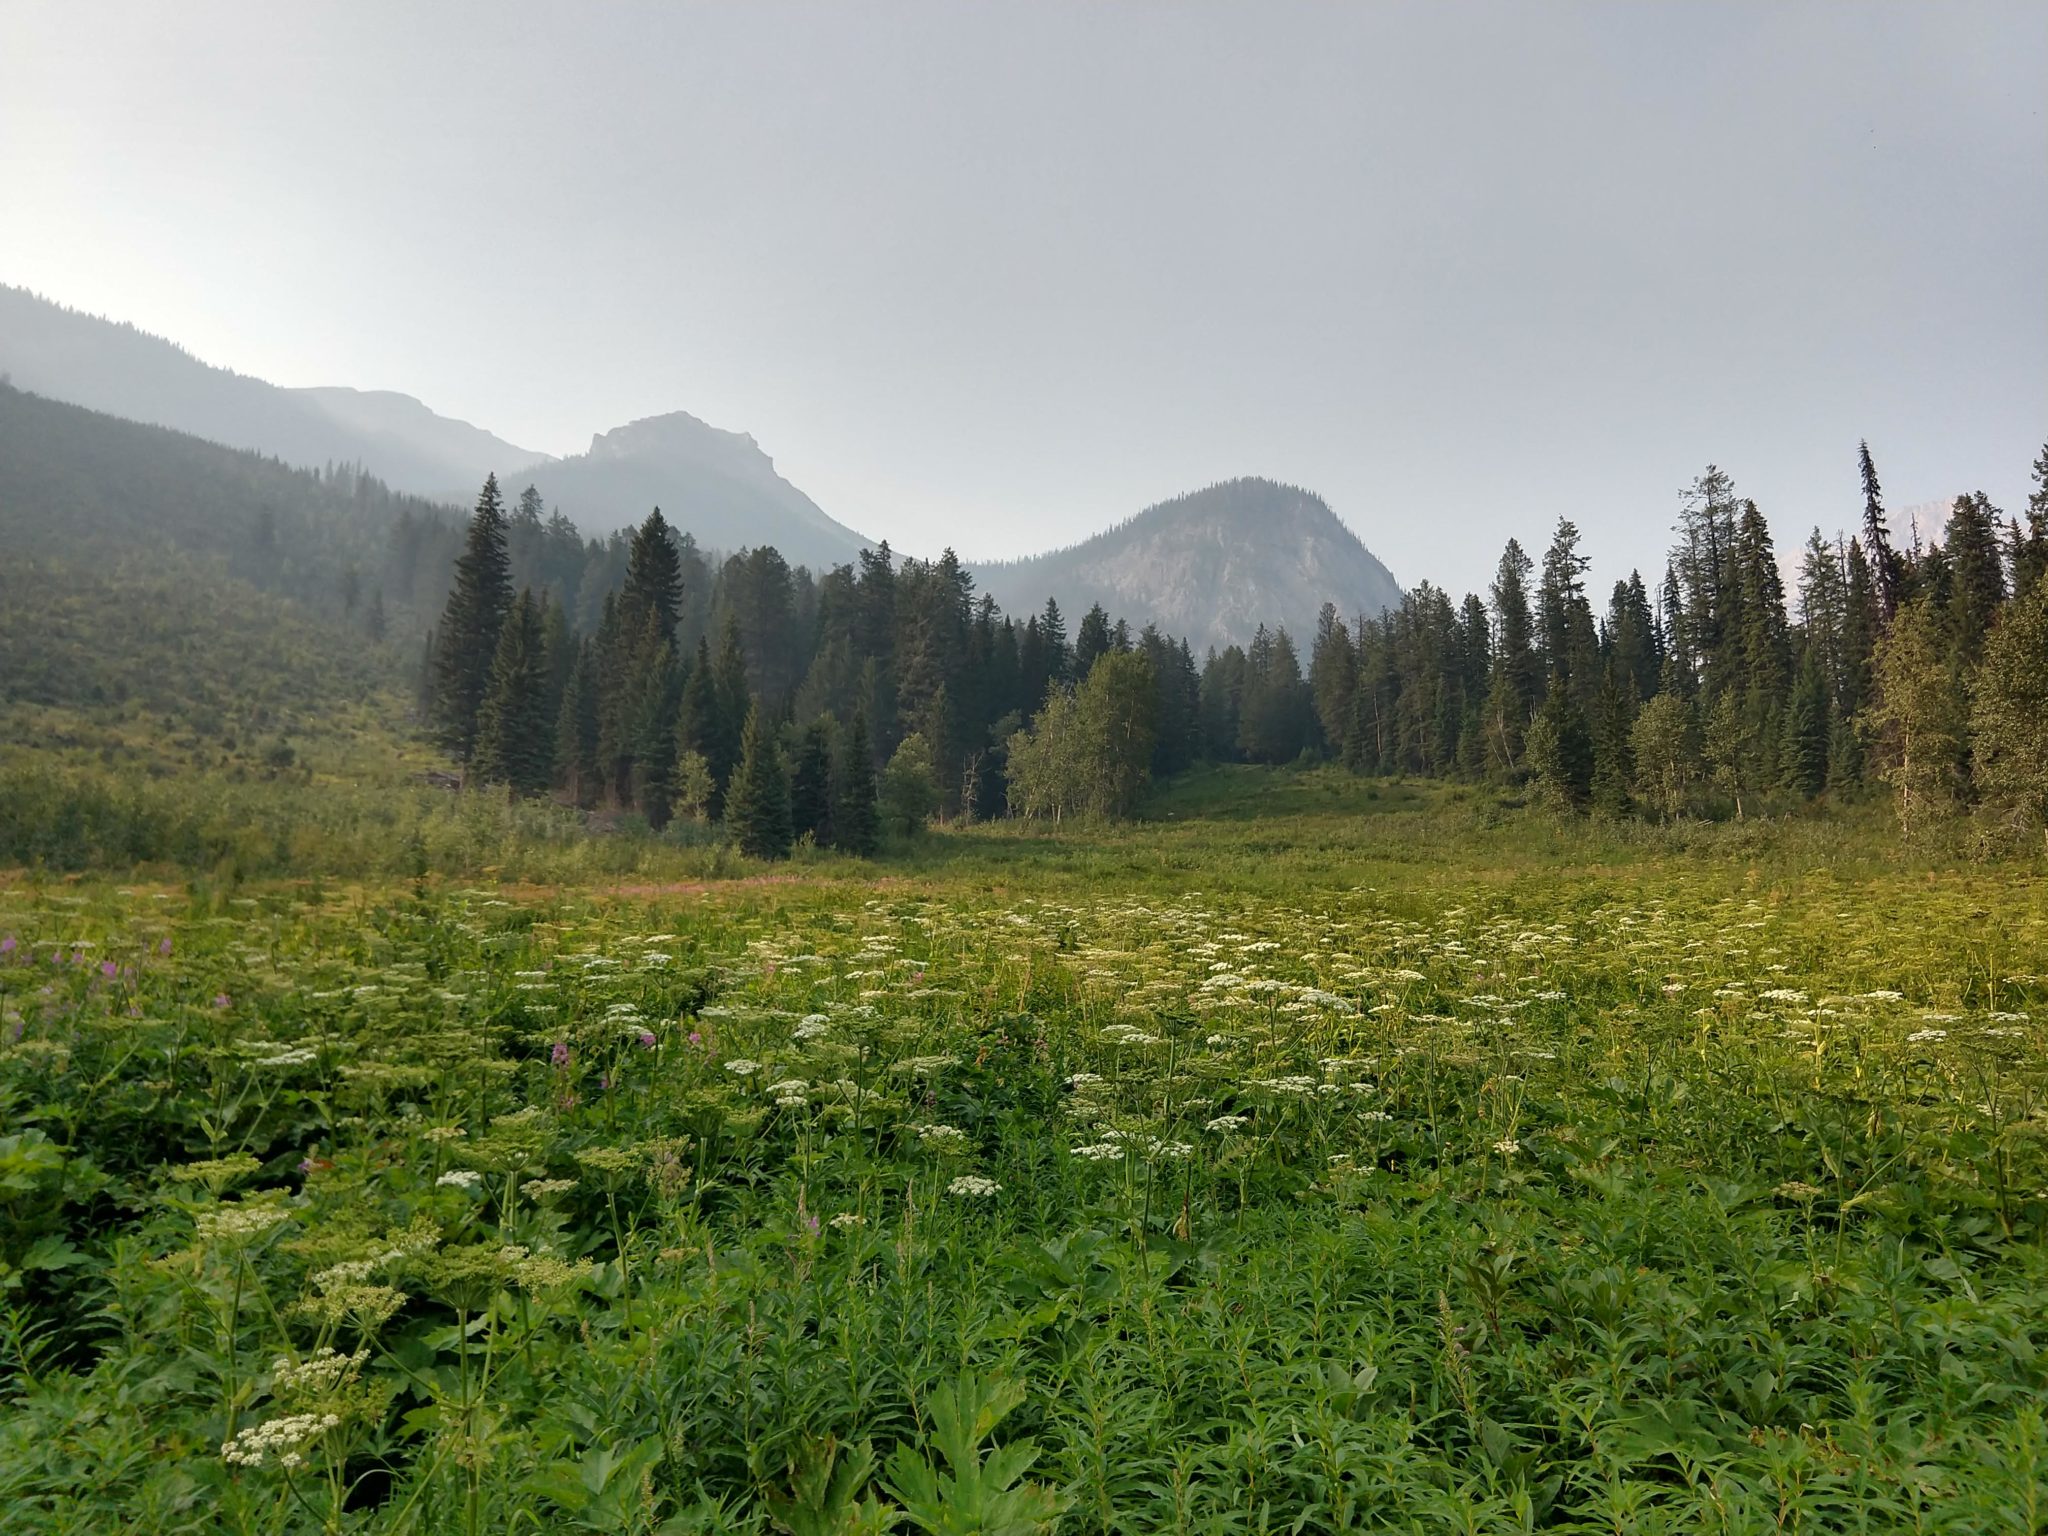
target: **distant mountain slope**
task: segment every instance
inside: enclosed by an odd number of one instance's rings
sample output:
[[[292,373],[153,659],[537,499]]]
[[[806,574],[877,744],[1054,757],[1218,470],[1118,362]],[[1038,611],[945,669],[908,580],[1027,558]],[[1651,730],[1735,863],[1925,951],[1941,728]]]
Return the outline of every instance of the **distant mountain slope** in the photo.
[[[504,441],[477,427],[437,415],[416,400],[402,394],[330,388],[288,389],[206,364],[173,343],[126,325],[64,308],[21,289],[0,286],[0,372],[17,388],[131,420],[173,428],[224,445],[256,451],[301,466],[356,462],[392,487],[429,495],[474,486],[491,470],[507,476],[548,457]]]
[[[1258,477],[1228,481],[1163,502],[1077,545],[1020,561],[976,566],[981,585],[1007,610],[1025,614],[1055,595],[1072,626],[1089,605],[1099,602],[1110,614],[1186,637],[1195,651],[1248,641],[1259,624],[1284,625],[1303,646],[1311,638],[1322,602],[1333,602],[1343,616],[1374,614],[1399,603],[1402,591],[1389,571],[1316,495]]]
[[[645,418],[594,437],[587,453],[530,467],[505,482],[510,490],[533,482],[546,500],[591,536],[640,521],[657,504],[675,527],[692,533],[701,547],[730,551],[772,544],[790,563],[820,568],[849,561],[871,541],[829,517],[809,497],[781,477],[751,435],[717,429],[683,412]]]

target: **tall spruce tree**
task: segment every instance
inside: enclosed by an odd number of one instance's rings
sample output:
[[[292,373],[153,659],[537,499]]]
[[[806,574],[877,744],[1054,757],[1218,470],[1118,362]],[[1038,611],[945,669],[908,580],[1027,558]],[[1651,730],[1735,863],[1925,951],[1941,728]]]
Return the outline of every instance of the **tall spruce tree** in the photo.
[[[861,857],[873,856],[880,843],[880,815],[872,747],[865,712],[857,707],[846,730],[842,733],[834,777],[832,816],[835,846]]]
[[[818,716],[802,731],[791,776],[790,798],[793,832],[799,838],[809,834],[819,847],[832,846],[832,777],[833,725],[829,716]]]
[[[545,792],[552,777],[553,722],[548,714],[546,661],[540,608],[530,589],[522,589],[502,624],[483,703],[480,707],[471,770],[481,781],[506,785],[514,795],[527,796]]]
[[[1541,665],[1533,644],[1533,626],[1526,587],[1532,564],[1517,540],[1509,539],[1491,588],[1494,629],[1493,670],[1486,706],[1486,733],[1489,764],[1497,774],[1512,775],[1521,769],[1524,737],[1540,692]]]
[[[593,646],[588,641],[581,643],[564,687],[556,725],[554,763],[556,784],[573,805],[587,808],[595,804],[602,790],[602,774],[598,758],[596,666]]]
[[[1902,598],[1905,561],[1891,544],[1882,499],[1882,492],[1867,441],[1859,442],[1859,466],[1865,503],[1862,536],[1863,547],[1872,569],[1873,585],[1881,628],[1890,624]]]
[[[788,856],[793,839],[790,788],[780,749],[771,732],[763,726],[758,706],[748,710],[743,727],[739,760],[725,797],[726,824],[741,851],[754,858],[777,859]]]
[[[458,760],[468,762],[476,746],[479,713],[487,693],[501,630],[513,601],[504,508],[494,473],[486,479],[469,522],[464,550],[456,561],[453,581],[436,634],[435,717],[439,739]]]
[[[1595,767],[1592,737],[1586,718],[1562,676],[1552,677],[1543,706],[1530,728],[1527,739],[1529,767],[1542,789],[1556,802],[1571,810],[1583,810],[1590,801]]]
[[[1627,814],[1631,806],[1630,788],[1637,776],[1632,737],[1633,715],[1632,686],[1618,663],[1606,669],[1597,703],[1593,741],[1593,768],[1590,788],[1593,807],[1602,814],[1619,817]]]

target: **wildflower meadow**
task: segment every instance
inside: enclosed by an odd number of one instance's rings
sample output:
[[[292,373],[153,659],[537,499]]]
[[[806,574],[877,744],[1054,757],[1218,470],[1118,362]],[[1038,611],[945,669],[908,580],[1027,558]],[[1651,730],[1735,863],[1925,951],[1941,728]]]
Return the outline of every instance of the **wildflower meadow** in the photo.
[[[1004,857],[877,880],[852,867],[684,886],[0,884],[0,1525],[31,1532],[1410,1532],[2034,1532],[2048,1526],[2048,901],[2031,873],[1763,863],[1743,852],[1505,854],[1500,839],[1427,860],[1416,836],[1276,882],[1195,828],[1160,824],[1032,870]],[[1312,820],[1261,820],[1259,838],[1315,842]]]

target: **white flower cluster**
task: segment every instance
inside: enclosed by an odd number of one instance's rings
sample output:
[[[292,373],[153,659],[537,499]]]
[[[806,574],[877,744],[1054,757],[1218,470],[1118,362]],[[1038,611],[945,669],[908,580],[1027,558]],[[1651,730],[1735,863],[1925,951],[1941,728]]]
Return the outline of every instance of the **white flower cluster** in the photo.
[[[455,1187],[468,1191],[476,1190],[482,1183],[482,1174],[476,1171],[458,1169],[445,1172],[435,1180],[436,1187]]]
[[[303,1464],[307,1447],[320,1436],[342,1423],[339,1415],[307,1413],[283,1416],[245,1430],[223,1444],[221,1453],[224,1460],[234,1466],[259,1467],[272,1460],[281,1468],[292,1469]]]
[[[760,1061],[742,1057],[729,1060],[725,1064],[725,1069],[729,1072],[742,1077],[750,1076],[763,1070]]]
[[[864,1218],[857,1213],[849,1212],[841,1212],[836,1214],[829,1219],[828,1225],[836,1229],[844,1230],[864,1225]]]
[[[1071,1148],[1071,1155],[1084,1160],[1094,1162],[1107,1161],[1124,1156],[1125,1149],[1117,1143],[1105,1141]]]
[[[947,1187],[947,1194],[971,1198],[984,1198],[1000,1193],[1001,1185],[996,1181],[980,1175],[966,1174],[954,1178]]]
[[[194,1216],[196,1233],[203,1242],[230,1242],[256,1237],[289,1218],[290,1212],[278,1205],[244,1203],[230,1204],[223,1203],[200,1211]]]
[[[1226,1114],[1210,1119],[1206,1124],[1205,1129],[1211,1132],[1228,1134],[1236,1132],[1249,1122],[1249,1117],[1241,1114]]]
[[[1926,1043],[1947,1039],[1948,1031],[1942,1028],[1923,1028],[1910,1033],[1906,1038],[1908,1043]]]
[[[967,1151],[969,1139],[965,1132],[950,1125],[934,1123],[913,1126],[920,1144],[942,1153]]]
[[[343,1355],[323,1345],[304,1360],[295,1362],[285,1357],[276,1358],[272,1366],[273,1391],[281,1397],[319,1398],[330,1394],[353,1379],[366,1358],[364,1351]]]

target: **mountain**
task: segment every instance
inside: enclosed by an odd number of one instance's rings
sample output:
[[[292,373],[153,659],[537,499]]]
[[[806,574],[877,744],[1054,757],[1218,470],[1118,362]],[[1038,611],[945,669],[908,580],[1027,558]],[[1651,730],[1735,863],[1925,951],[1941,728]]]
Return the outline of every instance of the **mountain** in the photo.
[[[432,495],[462,489],[469,496],[489,471],[510,476],[548,456],[512,444],[468,423],[440,416],[405,394],[330,388],[289,389],[209,365],[171,342],[133,327],[65,308],[22,289],[0,285],[0,375],[21,390],[308,466],[354,462],[397,489]]]
[[[1071,630],[1090,604],[1100,603],[1112,617],[1126,617],[1134,627],[1153,622],[1166,634],[1186,637],[1198,656],[1208,647],[1247,643],[1260,623],[1286,627],[1303,647],[1312,638],[1321,604],[1332,601],[1342,616],[1373,615],[1399,603],[1402,591],[1389,571],[1314,493],[1261,478],[1243,478],[1220,483],[1161,503],[1079,544],[1028,559],[976,566],[982,588],[1007,610],[1023,615],[1041,606],[1048,593],[1058,599]]]
[[[532,482],[546,500],[591,536],[640,521],[657,504],[673,525],[692,534],[701,547],[726,551],[772,544],[790,564],[820,568],[849,561],[872,541],[831,519],[807,496],[780,476],[750,434],[717,429],[684,412],[648,417],[594,436],[586,453],[527,468],[505,483],[509,493]]]

